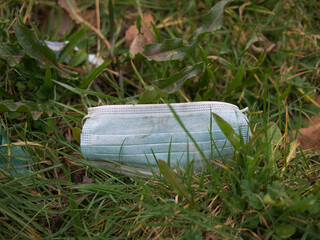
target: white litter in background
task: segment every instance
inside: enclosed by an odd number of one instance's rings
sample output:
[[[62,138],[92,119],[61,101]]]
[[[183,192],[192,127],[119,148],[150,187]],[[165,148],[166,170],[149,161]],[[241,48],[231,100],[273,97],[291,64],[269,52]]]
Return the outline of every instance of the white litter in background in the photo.
[[[97,66],[101,65],[104,61],[102,58],[98,58],[95,54],[88,54],[87,59],[88,62],[92,64],[95,64]]]
[[[69,42],[69,41],[60,42],[44,41],[48,47],[56,53],[58,56],[63,49]],[[105,61],[101,58],[96,56],[98,55],[94,54],[87,54],[87,61],[91,64],[98,66],[99,66]],[[68,63],[71,59],[71,57],[67,56],[65,60]],[[77,46],[73,49],[76,51],[80,50],[79,49]],[[42,40],[41,42],[40,40],[41,44],[43,44]]]
[[[52,50],[56,52],[56,55],[58,55],[62,50],[69,42],[69,41],[60,42],[44,41],[48,47]],[[41,44],[44,44],[42,43],[44,42],[40,41]]]

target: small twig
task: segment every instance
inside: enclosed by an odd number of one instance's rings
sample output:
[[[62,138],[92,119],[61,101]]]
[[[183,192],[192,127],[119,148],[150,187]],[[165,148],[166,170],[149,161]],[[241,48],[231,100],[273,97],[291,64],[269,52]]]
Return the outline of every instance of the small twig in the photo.
[[[76,68],[63,64],[59,64],[60,66],[73,71],[77,71],[76,72],[84,74],[88,72],[85,70],[80,69]]]
[[[96,0],[96,11],[97,25],[97,29],[100,33],[100,11],[99,4],[99,0]],[[97,59],[100,55],[100,38],[98,38],[97,43]]]

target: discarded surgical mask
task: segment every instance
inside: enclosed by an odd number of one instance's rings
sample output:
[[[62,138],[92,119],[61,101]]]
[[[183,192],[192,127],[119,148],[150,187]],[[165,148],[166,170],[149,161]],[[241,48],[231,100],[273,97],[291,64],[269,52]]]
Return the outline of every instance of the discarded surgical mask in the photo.
[[[82,130],[81,139],[81,149],[84,156],[88,159],[100,165],[115,171],[120,171],[126,174],[132,174],[136,170],[146,174],[150,174],[150,166],[156,173],[158,169],[156,158],[170,162],[171,167],[180,167],[185,168],[189,162],[193,161],[193,168],[199,170],[204,168],[206,163],[185,130],[182,127],[167,104],[142,104],[140,105],[112,105],[89,108],[85,123]],[[217,114],[230,124],[232,127],[246,142],[250,133],[248,126],[248,119],[238,107],[232,104],[221,102],[194,102],[192,103],[178,103],[170,104],[174,111],[179,117],[185,127],[197,143],[206,158],[215,158],[231,156],[234,150],[230,143],[218,126],[213,117],[212,112]]]

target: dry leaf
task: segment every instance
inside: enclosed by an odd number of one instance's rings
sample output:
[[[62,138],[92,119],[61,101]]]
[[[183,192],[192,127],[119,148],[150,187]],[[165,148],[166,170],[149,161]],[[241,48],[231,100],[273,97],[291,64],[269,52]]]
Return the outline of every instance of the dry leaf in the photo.
[[[311,119],[304,118],[304,122],[310,125],[306,128],[301,128],[298,135],[297,140],[299,143],[299,145],[307,149],[312,149],[312,150],[320,152],[320,111],[317,116],[312,116]],[[317,95],[314,101],[319,105],[320,105],[320,95]],[[295,135],[295,130],[294,133]]]
[[[147,43],[151,43],[155,42],[155,40],[153,34],[153,30],[151,25],[150,22],[154,23],[154,20],[150,12],[146,12],[142,14],[141,19],[141,25],[140,32],[142,36],[143,36],[145,40],[145,44]],[[125,47],[129,48],[136,37],[137,37],[139,33],[135,23],[134,25],[130,26],[127,30],[125,34],[126,40]],[[139,42],[141,39],[141,37],[138,38],[140,38]]]
[[[133,57],[138,53],[142,53],[144,49],[144,45],[146,44],[146,40],[144,36],[142,34],[138,34],[134,39],[131,44],[130,47],[129,51],[131,56]]]
[[[136,25],[133,25],[131,26],[126,30],[125,34],[126,40],[125,47],[128,48],[129,48],[134,39],[139,33],[137,28]]]
[[[320,152],[320,123],[317,123],[319,124],[312,126],[307,127],[309,128],[301,128],[298,135],[297,140],[299,143],[299,145],[307,149],[312,149],[312,150]]]
[[[150,12],[146,12],[145,14],[144,12],[141,18],[141,32],[145,38],[146,39],[146,43],[150,43],[155,42],[155,40],[153,34],[153,29],[150,23],[150,22],[155,23],[153,18]]]
[[[259,36],[255,36],[252,40],[251,38],[251,47],[254,51],[258,53],[265,52],[267,53],[272,51],[277,45],[269,41],[264,35],[260,34]],[[259,47],[255,46],[255,43],[261,43],[262,45],[262,47]]]

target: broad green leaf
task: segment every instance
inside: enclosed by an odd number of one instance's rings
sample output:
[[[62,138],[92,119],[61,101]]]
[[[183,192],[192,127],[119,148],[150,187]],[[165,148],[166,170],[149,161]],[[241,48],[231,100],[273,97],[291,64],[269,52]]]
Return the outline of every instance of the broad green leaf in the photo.
[[[271,206],[275,205],[275,201],[271,198],[270,194],[267,193],[264,197],[263,199],[264,203],[264,204],[269,205],[273,205]]]
[[[182,179],[168,166],[166,162],[162,160],[158,160],[158,164],[161,174],[163,174],[164,178],[169,185],[180,195],[186,198],[189,203],[193,204],[193,200],[191,195],[188,190],[187,186],[183,183]]]
[[[232,0],[223,0],[218,3],[213,7],[210,9],[209,13],[205,16],[201,25],[198,29],[196,29],[193,35],[192,39],[196,38],[199,35],[206,32],[212,32],[217,30],[221,28],[223,23],[223,14],[225,6]]]
[[[281,158],[281,154],[278,150],[274,151],[276,146],[282,138],[281,132],[279,128],[275,123],[271,123],[270,127],[267,131],[267,138],[268,140],[266,142],[266,138],[265,134],[262,138],[262,142],[264,145],[264,154],[266,157],[269,156],[269,165],[273,170],[275,173],[278,169],[277,164],[277,160]]]
[[[143,92],[138,103],[141,104],[146,104],[153,103],[157,98],[160,95],[161,91],[157,86],[151,86]]]
[[[282,137],[282,136],[281,132],[279,128],[276,124],[272,122],[269,129],[267,131],[267,135],[268,143],[266,144],[269,144],[273,147],[278,144]],[[263,136],[262,139],[263,142],[266,142],[265,136]]]
[[[104,69],[105,68],[111,63],[111,60],[110,60],[103,62],[101,65],[92,70],[90,74],[87,77],[80,85],[79,87],[85,89],[83,88],[87,88],[92,81],[101,73]]]
[[[293,210],[291,211],[298,211],[302,213],[314,206],[317,202],[317,197],[311,194],[312,195],[305,198],[294,201],[289,204],[288,209]]]
[[[85,50],[81,49],[79,49],[72,57],[70,61],[69,63],[68,61],[68,66],[75,67],[76,67],[85,61],[86,61],[87,57],[87,54]]]
[[[249,180],[242,180],[240,185],[241,191],[247,198],[250,206],[257,210],[261,210],[263,207],[263,205],[260,199],[257,195],[256,190],[259,189],[257,180],[253,178],[250,178],[250,182]]]
[[[281,223],[283,224],[275,224],[275,231],[278,236],[284,239],[288,238],[293,235],[296,231],[296,227],[291,224],[285,223]]]
[[[227,89],[227,93],[229,93],[234,90],[242,84],[244,69],[243,70],[243,65],[241,65],[236,74],[230,85],[229,85]]]
[[[36,120],[40,117],[43,112],[43,109],[37,104],[33,102],[27,102],[29,101],[23,102],[4,101],[0,102],[0,113],[3,112],[20,112],[29,113],[31,114],[33,119]]]
[[[80,130],[82,129],[78,127],[74,127],[72,130],[72,132],[74,139],[78,142],[76,143],[80,144],[80,139],[82,130]]]
[[[148,60],[163,61],[175,60],[184,58],[190,48],[190,47],[185,45],[182,39],[168,39],[163,41],[163,43],[147,44],[144,49],[144,53],[143,54]]]
[[[239,149],[240,145],[240,139],[234,130],[231,126],[231,125],[218,115],[212,112],[212,114],[219,127],[231,144],[236,150]]]
[[[25,52],[22,50],[20,50],[18,45],[17,44],[5,43],[0,43],[0,57],[1,57],[6,60],[10,67],[14,67],[15,65],[19,64],[20,59],[24,56]]]
[[[267,192],[264,197],[263,199],[265,204],[269,204],[276,207],[281,208],[288,205],[289,199],[289,198],[287,193],[283,187],[282,189],[281,182],[280,184],[277,180],[270,185],[267,186]]]
[[[54,96],[53,84],[51,76],[51,70],[49,65],[46,61],[46,71],[45,76],[44,83],[39,90],[38,89],[37,95],[39,102],[46,102],[46,101]]]
[[[261,129],[252,136],[249,141],[246,145],[246,148],[252,147],[253,144],[258,140],[262,139],[264,132],[265,134],[265,129],[263,128]],[[266,128],[268,129],[266,130],[270,129],[270,128],[273,123],[269,123]]]
[[[230,209],[232,213],[237,214],[238,214],[244,211],[246,205],[244,199],[239,195],[234,195],[233,197],[232,195],[226,203],[227,205]]]
[[[156,83],[160,89],[162,89],[170,92],[174,92],[178,90],[185,81],[191,78],[196,76],[202,72],[204,67],[204,62],[202,62],[189,66],[185,68],[181,71],[180,72],[173,75],[168,78],[164,79],[160,79],[156,81]]]
[[[23,24],[20,18],[18,18],[14,26],[14,28],[17,39],[20,44],[24,49],[28,55],[34,58],[43,62],[48,62],[53,65],[58,66],[56,59],[56,54],[49,48],[45,45],[41,45],[40,41],[34,32]]]
[[[81,40],[82,42],[84,38],[85,40],[86,30],[88,29],[84,28],[79,31],[78,31],[72,35],[69,39],[69,40],[68,44],[64,47],[62,51],[59,55],[59,57],[58,61],[61,63],[63,62],[68,55],[80,42]]]

